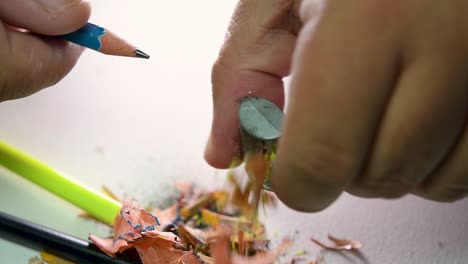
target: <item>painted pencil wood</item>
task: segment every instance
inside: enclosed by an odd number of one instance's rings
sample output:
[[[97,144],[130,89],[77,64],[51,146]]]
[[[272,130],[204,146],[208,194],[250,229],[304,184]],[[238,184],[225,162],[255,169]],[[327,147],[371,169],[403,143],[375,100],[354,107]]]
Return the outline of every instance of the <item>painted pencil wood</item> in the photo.
[[[148,59],[150,56],[138,49],[133,45],[128,42],[114,33],[102,27],[88,22],[83,27],[76,31],[71,33],[59,36],[58,37],[63,39],[108,55],[112,55],[121,56],[143,58]]]

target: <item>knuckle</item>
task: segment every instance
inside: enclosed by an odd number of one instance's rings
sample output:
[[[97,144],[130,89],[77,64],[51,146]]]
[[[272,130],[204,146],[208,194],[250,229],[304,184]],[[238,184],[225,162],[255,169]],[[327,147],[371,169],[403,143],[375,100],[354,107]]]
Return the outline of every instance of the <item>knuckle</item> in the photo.
[[[21,97],[21,94],[23,94],[26,86],[24,81],[28,78],[18,74],[22,71],[17,70],[14,63],[6,65],[6,69],[1,71],[0,76],[0,102],[3,101],[15,99]]]
[[[10,69],[1,73],[0,74],[0,101],[3,101],[21,98],[22,97],[28,96],[40,90],[45,87],[49,85],[49,79],[44,77],[44,79],[35,79],[34,76],[39,76],[30,70],[15,63],[13,63],[6,66]]]
[[[414,188],[414,186],[410,184],[406,181],[401,179],[397,179],[393,180],[384,180],[379,182],[375,182],[367,185],[367,187],[371,192],[375,192],[379,196],[383,198],[392,199],[400,198],[411,192]]]
[[[266,28],[273,30],[278,30],[288,32],[297,35],[301,27],[301,22],[298,16],[298,11],[299,1],[293,0],[278,0],[276,4],[272,13],[272,17],[268,20],[266,24]]]
[[[371,197],[378,197],[390,199],[396,199],[414,191],[423,177],[421,167],[405,161],[404,159],[396,158],[398,159],[387,158],[376,163],[372,162],[361,179],[356,184],[364,193]]]
[[[334,143],[322,141],[315,145],[315,149],[302,151],[304,153],[292,153],[290,156],[289,162],[291,170],[295,172],[298,177],[306,179],[313,177],[317,181],[325,185],[333,186],[344,185],[358,174],[359,166],[359,160],[355,158],[358,155],[353,155],[350,151]]]
[[[324,209],[338,197],[342,189],[342,182],[324,180],[323,175],[318,175],[317,172],[311,171],[305,166],[296,163],[291,166],[288,163],[287,171],[278,175],[278,171],[273,168],[272,184],[272,189],[281,201],[290,208],[297,211],[306,212],[318,212]],[[281,185],[277,183],[277,176],[284,176],[289,179],[281,181]]]
[[[213,65],[212,68],[211,74],[212,94],[213,98],[219,98],[220,94],[222,94],[223,86],[224,88],[225,84],[230,82],[230,76],[227,74],[232,71],[230,71],[226,63],[224,58],[220,56]]]
[[[418,177],[413,177],[414,174],[410,174],[406,167],[399,166],[393,166],[386,170],[382,173],[377,175],[370,175],[360,184],[363,189],[374,196],[391,199],[399,198],[413,191],[416,187],[418,183]]]
[[[358,172],[360,162],[352,152],[348,149],[343,147],[339,144],[334,144],[329,141],[323,141],[312,144],[308,144],[299,148],[288,145],[287,149],[280,149],[272,171],[272,179],[273,189],[280,199],[289,207],[299,211],[310,212],[317,212],[322,210],[328,206],[339,197],[346,185]]]
[[[215,62],[212,67],[211,74],[211,79],[213,84],[217,84],[222,83],[223,79],[231,67],[227,66],[229,65],[226,61],[226,57],[223,53],[226,51],[221,51],[221,53]]]
[[[0,102],[6,100],[9,96],[9,88],[8,90],[9,85],[8,78],[8,74],[5,69],[1,69],[3,70],[0,70]]]
[[[221,56],[223,55],[220,55],[220,56],[215,62],[212,67],[212,71],[211,74],[212,78],[212,82],[217,81],[219,76],[220,75],[225,71],[226,65],[224,61]]]
[[[462,185],[445,185],[447,186],[439,187],[437,191],[429,191],[428,198],[435,201],[442,202],[454,202],[462,199],[468,196],[468,186]]]

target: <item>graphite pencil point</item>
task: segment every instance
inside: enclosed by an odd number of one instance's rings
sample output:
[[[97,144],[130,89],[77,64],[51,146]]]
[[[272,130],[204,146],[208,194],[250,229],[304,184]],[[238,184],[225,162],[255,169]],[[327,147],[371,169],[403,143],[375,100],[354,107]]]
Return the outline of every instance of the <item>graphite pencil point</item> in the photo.
[[[139,58],[143,58],[148,59],[150,58],[150,56],[144,52],[138,49],[136,49],[135,52],[135,56]]]

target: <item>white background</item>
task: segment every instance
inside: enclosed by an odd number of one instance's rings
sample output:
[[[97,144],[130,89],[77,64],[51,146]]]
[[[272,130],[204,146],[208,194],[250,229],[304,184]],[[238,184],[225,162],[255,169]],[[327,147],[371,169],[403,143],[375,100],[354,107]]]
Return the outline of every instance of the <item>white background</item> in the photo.
[[[75,69],[59,84],[30,97],[0,104],[0,139],[18,147],[95,189],[104,184],[119,193],[135,197],[145,204],[161,201],[166,195],[173,181],[177,179],[192,179],[204,185],[214,185],[223,181],[225,172],[212,169],[204,162],[202,156],[211,121],[210,68],[216,57],[235,4],[234,0],[222,1],[216,0],[196,1],[92,0],[93,9],[92,22],[106,27],[124,37],[152,56],[150,60],[142,60],[107,56],[87,50]],[[294,237],[297,242],[292,251],[307,250],[310,257],[325,254],[325,263],[468,263],[468,200],[452,204],[439,204],[412,197],[394,201],[364,200],[344,195],[332,206],[323,212],[315,214],[296,213],[282,206],[267,213],[267,227],[275,242],[285,235]],[[0,209],[5,211],[83,238],[90,232],[106,236],[108,230],[94,223],[77,218],[79,210],[5,170],[0,169]],[[323,253],[308,240],[311,236],[325,240],[327,233],[358,239],[365,244],[362,255]],[[0,240],[1,263],[26,263],[36,252]]]

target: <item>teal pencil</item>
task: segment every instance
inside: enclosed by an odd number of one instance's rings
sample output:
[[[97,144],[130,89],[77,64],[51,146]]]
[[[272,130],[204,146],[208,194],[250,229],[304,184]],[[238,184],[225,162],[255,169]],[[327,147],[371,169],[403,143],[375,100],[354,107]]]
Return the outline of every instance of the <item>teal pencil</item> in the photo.
[[[77,44],[97,51],[106,54],[111,55],[132,57],[149,59],[150,56],[138,49],[134,46],[112,32],[104,28],[88,22],[83,27],[76,31],[65,35],[57,36],[60,38]]]

